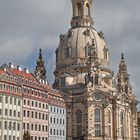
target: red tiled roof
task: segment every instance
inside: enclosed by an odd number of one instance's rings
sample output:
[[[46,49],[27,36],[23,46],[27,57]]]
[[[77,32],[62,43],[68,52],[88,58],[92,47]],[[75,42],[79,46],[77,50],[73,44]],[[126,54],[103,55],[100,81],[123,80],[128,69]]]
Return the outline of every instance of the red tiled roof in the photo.
[[[0,74],[5,73],[5,71],[0,69]]]
[[[33,75],[31,74],[33,73],[28,73],[24,71],[20,71],[16,69],[12,69],[11,67],[11,71],[16,75],[19,76],[20,75],[24,77],[25,78],[31,79],[35,79]]]

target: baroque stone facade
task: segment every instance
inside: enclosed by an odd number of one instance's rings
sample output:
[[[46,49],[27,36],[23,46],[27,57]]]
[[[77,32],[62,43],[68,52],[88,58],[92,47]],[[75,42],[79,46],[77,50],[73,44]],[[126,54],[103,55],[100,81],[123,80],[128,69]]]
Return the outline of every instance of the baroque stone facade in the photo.
[[[129,82],[129,76],[123,54],[119,66],[119,71],[116,77],[111,69],[109,63],[110,59],[108,49],[104,36],[102,32],[97,32],[93,26],[93,21],[91,17],[92,0],[72,0],[73,14],[71,25],[71,29],[65,34],[60,34],[60,43],[56,51],[56,68],[54,73],[55,77],[54,88],[59,89],[65,98],[67,109],[67,140],[105,140],[133,140],[138,138],[137,125],[137,107],[136,109],[137,102],[136,98],[133,93],[132,88]]]

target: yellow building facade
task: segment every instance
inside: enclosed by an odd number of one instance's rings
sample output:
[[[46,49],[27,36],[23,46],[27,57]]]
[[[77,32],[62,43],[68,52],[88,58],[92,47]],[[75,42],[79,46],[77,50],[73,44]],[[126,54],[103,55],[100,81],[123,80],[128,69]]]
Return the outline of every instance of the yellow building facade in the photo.
[[[55,77],[54,87],[60,90],[63,95],[64,96],[67,108],[67,140],[130,140],[134,140],[138,138],[137,125],[137,107],[136,109],[137,102],[136,98],[133,93],[132,88],[129,82],[129,76],[123,54],[122,53],[121,60],[119,66],[119,70],[117,75],[115,75],[110,66],[110,61],[109,50],[105,41],[104,35],[101,31],[97,32],[93,25],[94,23],[91,17],[92,5],[92,0],[72,0],[73,16],[71,22],[71,29],[65,34],[60,34],[60,43],[56,51],[56,68],[54,73]]]

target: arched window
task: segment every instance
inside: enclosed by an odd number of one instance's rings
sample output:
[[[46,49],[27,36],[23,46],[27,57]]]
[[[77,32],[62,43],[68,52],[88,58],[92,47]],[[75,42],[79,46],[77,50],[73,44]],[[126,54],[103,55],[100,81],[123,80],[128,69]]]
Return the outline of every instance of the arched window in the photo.
[[[88,3],[86,5],[86,15],[90,16],[90,7]]]
[[[99,108],[95,108],[94,113],[94,121],[95,133],[95,137],[101,137],[101,109]]]
[[[108,122],[110,125],[111,121],[111,112],[112,111],[108,110],[108,116],[107,114],[108,118]]]
[[[86,46],[85,49],[85,57],[88,57],[88,46]]]
[[[77,12],[76,16],[82,16],[82,7],[81,3],[77,3],[77,7],[76,14]]]
[[[82,123],[82,113],[80,109],[78,111],[77,109],[76,116],[76,122],[78,123]]]
[[[101,112],[99,108],[96,108],[94,114],[94,121],[96,122],[100,122],[101,120]]]
[[[76,130],[77,134],[77,138],[78,137],[82,135],[82,112],[79,108],[76,113],[76,122],[77,132]]]
[[[104,54],[104,59],[107,59],[108,57],[108,50],[105,45],[103,50]]]
[[[111,124],[111,112],[109,108],[107,112],[108,122],[108,136],[111,137],[112,130],[110,129],[112,129]]]
[[[120,127],[121,137],[124,137],[124,123],[125,121],[124,116],[124,112],[122,110],[120,113]]]
[[[67,47],[65,50],[65,57],[67,58],[71,56],[72,52],[71,47]]]

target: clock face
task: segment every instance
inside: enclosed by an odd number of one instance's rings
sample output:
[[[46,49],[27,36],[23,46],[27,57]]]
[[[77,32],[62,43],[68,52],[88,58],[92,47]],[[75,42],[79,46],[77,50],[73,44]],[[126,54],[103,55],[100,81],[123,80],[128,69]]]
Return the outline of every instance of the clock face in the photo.
[[[102,99],[102,97],[100,93],[96,93],[94,96],[95,100],[97,101],[101,101]]]

